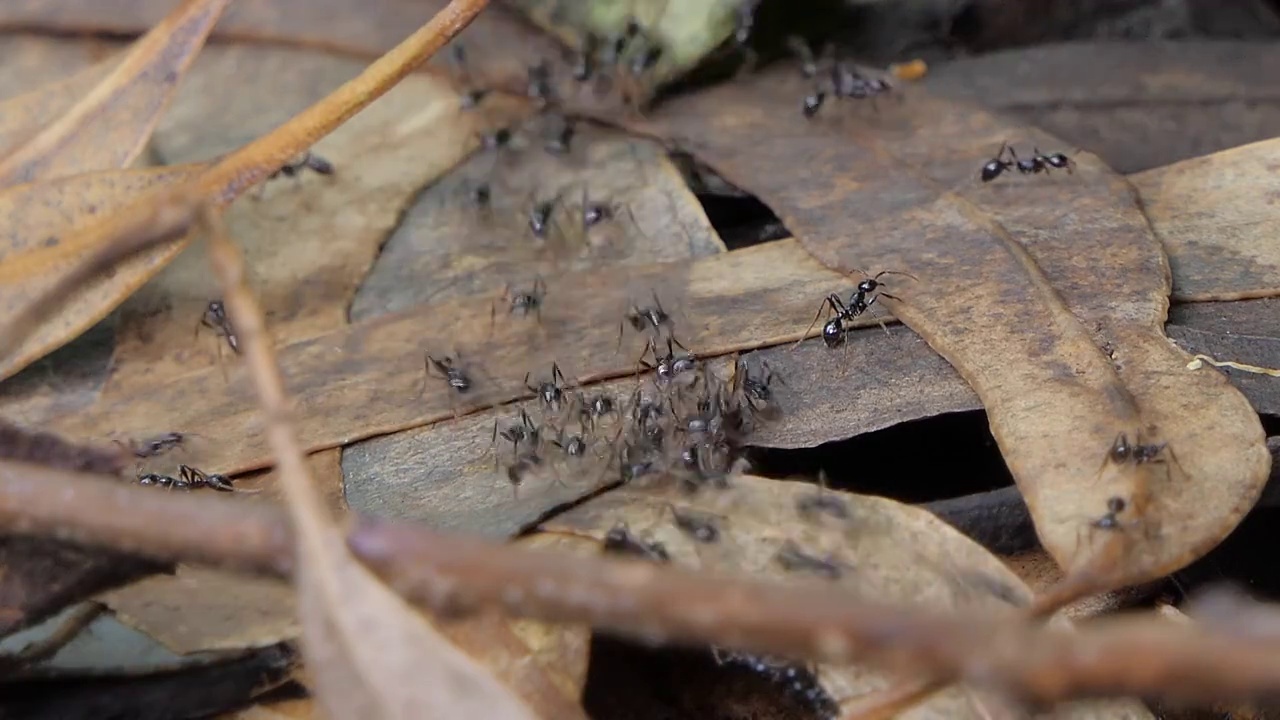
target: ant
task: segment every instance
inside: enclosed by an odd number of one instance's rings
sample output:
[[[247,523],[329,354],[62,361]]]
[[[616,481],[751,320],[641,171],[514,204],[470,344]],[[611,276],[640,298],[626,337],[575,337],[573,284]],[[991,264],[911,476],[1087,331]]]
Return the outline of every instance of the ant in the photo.
[[[519,449],[522,442],[535,451],[541,438],[541,431],[533,422],[525,410],[521,408],[520,415],[520,422],[511,424],[500,431],[498,420],[494,421],[491,443],[495,448],[495,468],[498,462],[496,450],[497,441],[499,437],[511,442],[513,455],[519,463],[520,458]]]
[[[541,325],[541,309],[547,292],[545,284],[541,276],[536,276],[531,289],[527,291],[522,290],[513,292],[509,284],[505,286],[502,294],[491,307],[491,333],[495,321],[497,302],[505,302],[508,307],[508,314],[519,314],[523,317],[527,317],[530,312],[534,313],[536,321]]]
[[[989,182],[995,179],[1005,172],[1013,168],[1015,162],[1003,160],[1004,156],[1009,149],[1007,143],[1002,143],[999,151],[996,156],[983,165],[981,172],[981,178],[982,182]]]
[[[1123,432],[1118,434],[1112,446],[1108,451],[1106,460],[1119,464],[1130,462],[1135,464],[1154,463],[1162,463],[1166,461],[1161,455],[1167,447],[1168,443],[1152,444],[1130,443],[1128,436]]]
[[[799,571],[813,572],[833,580],[839,579],[842,574],[842,567],[832,558],[820,558],[806,553],[793,541],[787,540],[777,552],[775,559],[782,568],[790,572]]]
[[[306,151],[298,158],[286,163],[269,175],[267,179],[270,180],[282,175],[286,177],[293,177],[308,169],[320,175],[331,176],[336,172],[332,163],[319,155]]]
[[[529,448],[525,452],[518,454],[513,463],[507,467],[506,472],[507,478],[513,489],[513,497],[518,498],[519,487],[527,476],[543,466],[543,460],[537,453],[535,448]]]
[[[669,505],[677,528],[698,542],[706,544],[716,543],[720,538],[720,532],[714,521],[710,517],[699,513],[678,511],[674,506]]]
[[[593,33],[589,32],[584,36],[581,49],[574,54],[571,73],[575,81],[584,82],[590,79],[594,72],[594,59],[600,43],[598,37]]]
[[[482,147],[487,150],[507,148],[515,135],[509,127],[501,127],[491,131],[483,133],[480,136]]]
[[[670,329],[674,319],[662,306],[655,291],[653,291],[654,305],[645,307],[639,307],[633,304],[630,309],[624,316],[623,320],[619,327],[618,345],[620,349],[624,325],[628,324],[637,332],[643,332],[648,329],[659,333],[663,327]]]
[[[564,389],[560,383],[566,383],[565,379],[557,363],[553,362],[552,367],[551,381],[540,381],[535,386],[529,383],[531,373],[526,373],[525,380],[525,387],[536,395],[545,407],[556,410],[561,407],[564,395]]]
[[[731,394],[745,403],[748,409],[755,414],[763,414],[771,408],[774,398],[772,385],[775,381],[782,384],[781,379],[777,377],[766,361],[761,361],[762,376],[753,377],[745,359],[740,357],[736,364],[733,387]]]
[[[550,199],[535,202],[529,214],[528,226],[535,238],[545,239],[549,228],[552,222],[555,207],[562,195],[558,194]]]
[[[469,192],[469,196],[473,204],[479,208],[484,209],[491,206],[492,196],[492,188],[490,182],[484,181],[474,186]]]
[[[545,142],[544,148],[547,152],[556,155],[564,155],[569,153],[571,149],[571,144],[576,132],[576,124],[571,119],[563,118],[558,132]]]
[[[589,428],[594,432],[596,420],[610,414],[614,413],[616,409],[613,399],[603,394],[597,395],[589,399],[579,391],[575,397],[574,402],[576,407],[580,425],[584,428]]]
[[[826,99],[826,92],[819,90],[814,93],[805,97],[802,103],[802,111],[805,118],[810,119],[816,116],[821,109]]]
[[[608,552],[635,556],[658,562],[670,562],[670,557],[664,545],[656,541],[647,543],[636,538],[625,523],[619,522],[604,536],[603,549]]]
[[[240,354],[238,340],[226,311],[224,303],[220,300],[212,300],[208,304],[196,329],[197,336],[201,326],[207,327],[223,337],[233,352]]]
[[[563,429],[558,432],[558,438],[549,441],[559,449],[567,456],[573,458],[580,458],[584,456],[588,449],[588,444],[585,438],[580,434],[575,434],[565,438]]]
[[[179,467],[179,480],[184,482],[192,489],[204,487],[209,487],[215,490],[229,492],[235,490],[231,480],[226,475],[214,473],[206,473],[196,468],[184,464]]]
[[[846,327],[845,323],[849,322],[868,311],[873,304],[882,296],[900,302],[900,297],[884,292],[881,288],[884,284],[878,279],[887,274],[902,275],[917,280],[914,275],[900,271],[884,270],[859,282],[846,304],[837,294],[831,294],[824,300],[810,325],[803,335],[807,336],[821,316],[824,310],[836,315],[824,324],[822,335],[825,344],[831,349],[844,343],[851,328]],[[887,327],[880,321],[881,328],[888,334]],[[803,341],[803,337],[796,345]]]
[[[470,374],[463,369],[460,359],[446,356],[442,360],[438,360],[424,351],[424,361],[427,379],[431,378],[434,374],[445,381],[451,393],[450,398],[450,404],[454,405],[455,396],[465,394],[472,388],[473,384]],[[455,418],[459,415],[455,404],[453,411]],[[424,381],[424,393],[426,388],[427,381]]]
[[[127,447],[134,456],[141,459],[157,456],[169,450],[183,445],[189,436],[179,432],[171,432],[126,445],[120,441],[116,442]]]
[[[529,98],[537,101],[540,106],[546,106],[552,99],[553,92],[551,85],[551,69],[545,58],[527,68],[527,84],[526,93]]]
[[[1089,523],[1095,528],[1105,530],[1114,530],[1120,528],[1120,523],[1117,516],[1126,509],[1127,504],[1124,498],[1114,496],[1108,499],[1107,504],[1108,512],[1101,517]]]
[[[666,339],[668,351],[666,355],[659,355],[656,344],[652,338],[648,339],[645,349],[645,353],[641,355],[639,362],[646,370],[654,370],[659,383],[664,385],[669,383],[677,377],[697,368],[697,359],[673,336],[669,335]],[[651,365],[644,359],[645,354],[652,354],[655,364]],[[686,352],[677,355],[673,349],[677,346]]]

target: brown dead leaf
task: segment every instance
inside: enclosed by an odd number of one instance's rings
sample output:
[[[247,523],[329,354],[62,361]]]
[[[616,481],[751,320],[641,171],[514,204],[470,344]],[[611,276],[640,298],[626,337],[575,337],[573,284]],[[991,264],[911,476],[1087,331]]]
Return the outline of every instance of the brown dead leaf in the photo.
[[[1280,253],[1273,240],[1280,225],[1280,194],[1275,190],[1273,180],[1280,167],[1280,140],[1270,140],[1232,149],[1130,176],[1154,231],[1169,253],[1174,275],[1174,296],[1183,301],[1230,300],[1280,295]]]
[[[0,93],[5,99],[0,104],[0,148],[11,149],[59,117],[81,100],[119,64],[121,58],[115,57],[91,65],[84,43],[74,43],[41,37],[10,36],[0,38],[0,52],[7,58],[6,71],[0,79]]]
[[[642,343],[631,334],[618,352],[618,323],[632,303],[644,303],[655,291],[682,325],[681,340],[694,352],[706,357],[797,340],[805,326],[796,317],[811,317],[813,296],[845,287],[843,278],[818,264],[795,243],[783,241],[687,262],[566,273],[549,279],[541,329],[531,316],[525,324],[513,317],[505,332],[489,338],[490,294],[435,303],[346,328],[280,348],[281,364],[286,368],[304,445],[312,451],[439,421],[461,412],[529,396],[523,382],[526,372],[546,372],[554,360],[577,375],[567,379],[586,382],[633,374]],[[207,463],[231,474],[266,466],[270,460],[242,367],[227,368],[227,376],[212,366],[153,386],[146,394],[97,404],[94,409],[55,421],[55,427],[71,438],[99,437],[106,427],[122,435],[146,436],[157,428],[193,428],[220,441],[210,448]],[[474,364],[476,378],[490,378],[465,398],[455,399],[440,382],[426,383],[422,353],[461,354]],[[469,352],[483,343],[485,353]]]
[[[185,654],[210,650],[225,650],[265,647],[296,638],[297,633],[295,595],[290,586],[274,578],[256,578],[217,570],[180,566],[174,576],[154,576],[98,598],[110,607],[122,622],[145,633],[176,653]]]
[[[871,601],[903,603],[940,610],[986,610],[995,614],[1012,614],[1030,602],[1033,593],[996,558],[924,510],[875,497],[828,491],[820,496],[844,513],[800,509],[822,491],[807,483],[784,482],[749,476],[734,476],[727,489],[690,495],[669,485],[628,485],[594,498],[543,524],[542,532],[604,542],[606,534],[623,524],[634,541],[661,545],[673,563],[709,575],[752,575],[793,584],[812,583],[816,593],[832,581]],[[891,678],[867,667],[819,665],[811,678],[822,690],[808,695],[818,716],[883,687]],[[982,718],[982,710],[973,706],[964,688],[954,687],[934,695],[913,710],[911,717]],[[1118,701],[1085,708],[1061,708],[1052,717],[1089,718],[1149,717],[1135,701]],[[726,647],[718,652],[730,663],[751,662]],[[714,527],[714,540],[694,534],[695,527]],[[779,676],[803,685],[804,668],[796,668],[799,677]]]
[[[1076,173],[979,181],[976,173],[1005,139],[1019,147],[1058,148],[1054,139],[977,111],[904,90],[902,103],[880,102],[878,114],[869,107],[833,107],[810,123],[795,109],[807,87],[788,73],[765,74],[674,101],[655,115],[655,125],[732,181],[758,194],[824,263],[836,268],[905,271],[919,279],[886,275],[888,291],[903,299],[883,302],[955,366],[981,396],[1004,457],[1026,497],[1044,545],[1064,567],[1110,574],[1115,584],[1139,582],[1185,565],[1223,539],[1253,503],[1265,480],[1268,464],[1262,429],[1249,404],[1216,372],[1187,372],[1188,358],[1162,335],[1170,283],[1166,261],[1125,183],[1092,158],[1078,155]],[[1178,462],[1143,465],[1107,463],[1108,451],[1120,433],[1169,444]],[[1113,496],[1127,503],[1119,532],[1100,532],[1090,524],[1104,515]]]
[[[1134,42],[1090,41],[1043,45],[956,59],[933,66],[921,85],[936,96],[965,101],[1018,118],[1100,156],[1110,167],[1122,173],[1134,173],[1273,137],[1280,122],[1280,80],[1269,70],[1280,62],[1280,49],[1272,42],[1221,41],[1185,38],[1175,42]]]
[[[467,24],[477,8],[460,11],[455,2],[360,74],[277,129],[205,167],[187,168],[182,190],[220,204],[228,203],[385,93],[440,47],[442,27],[456,32]],[[131,175],[106,175],[98,204],[87,203],[96,212],[100,203],[116,209],[91,223],[85,212],[49,214],[22,228],[30,235],[7,228],[12,243],[26,250],[24,261],[0,255],[0,278],[10,279],[0,297],[0,307],[29,305],[45,295],[73,266],[66,258],[117,238],[122,228],[150,214],[164,190],[141,193],[126,186],[138,181]],[[181,249],[184,240],[156,248],[150,253],[119,266],[109,278],[89,285],[64,300],[63,309],[52,315],[39,332],[16,349],[10,348],[0,367],[0,376],[8,376],[76,335],[101,318],[164,265]],[[49,197],[51,183],[40,183],[32,193],[39,202],[56,205],[59,196]],[[84,192],[75,198],[83,204],[90,193]],[[13,282],[14,276],[24,278],[26,283]],[[4,193],[0,200],[13,198]]]
[[[139,40],[107,76],[75,104],[56,116],[30,117],[40,123],[33,134],[20,138],[21,145],[11,145],[0,159],[0,186],[53,178],[95,170],[124,167],[134,160],[146,145],[159,118],[183,74],[199,52],[230,0],[187,0]],[[46,99],[29,97],[27,108]],[[56,87],[54,93],[66,90]]]

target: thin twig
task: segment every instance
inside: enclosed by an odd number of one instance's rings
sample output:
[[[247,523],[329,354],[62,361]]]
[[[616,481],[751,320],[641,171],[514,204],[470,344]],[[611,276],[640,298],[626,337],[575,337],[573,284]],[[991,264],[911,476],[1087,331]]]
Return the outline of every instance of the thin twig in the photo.
[[[1280,636],[1249,630],[1280,625],[1280,607],[1254,605],[1244,625],[1205,624],[1181,627],[1142,616],[1089,621],[1072,634],[1030,625],[1017,618],[942,613],[871,603],[839,588],[724,578],[608,557],[577,557],[567,563],[563,554],[438,533],[416,524],[366,520],[351,534],[350,546],[398,591],[430,610],[461,612],[501,609],[518,618],[587,623],[616,634],[650,642],[666,640],[731,647],[843,663],[862,650],[858,661],[878,660],[891,670],[999,686],[1027,699],[1049,702],[1094,695],[1150,695],[1214,701],[1280,692]],[[287,516],[271,505],[235,498],[159,492],[114,479],[0,462],[0,523],[6,530],[48,534],[165,559],[234,565],[282,575],[292,566],[292,542]]]

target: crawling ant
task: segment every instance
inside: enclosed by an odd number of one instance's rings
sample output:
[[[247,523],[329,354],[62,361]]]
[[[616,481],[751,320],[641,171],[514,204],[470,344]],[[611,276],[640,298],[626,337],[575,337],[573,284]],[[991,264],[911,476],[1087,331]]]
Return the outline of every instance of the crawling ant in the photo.
[[[508,309],[508,314],[518,314],[525,318],[531,312],[535,314],[536,321],[541,324],[541,310],[546,294],[546,286],[541,276],[536,276],[531,289],[527,291],[512,291],[509,284],[505,286],[502,294],[491,308],[491,331],[495,321],[497,302],[506,302]]]
[[[615,405],[613,399],[603,394],[597,395],[589,399],[579,391],[575,398],[579,423],[584,428],[589,428],[594,431],[596,420],[615,412]]]
[[[566,456],[574,458],[579,458],[584,456],[588,449],[588,444],[581,434],[575,434],[565,438],[563,429],[558,433],[558,438],[549,441],[563,452]]]
[[[645,542],[635,537],[630,531],[626,524],[619,522],[604,536],[603,549],[607,552],[636,556],[658,562],[669,562],[670,557],[664,545],[660,542]]]
[[[1123,432],[1118,434],[1107,454],[1107,459],[1116,464],[1131,462],[1138,464],[1160,462],[1164,462],[1161,453],[1167,448],[1167,443],[1153,444],[1130,443],[1128,436]]]
[[[576,133],[576,124],[570,119],[566,118],[562,118],[562,123],[558,131],[551,138],[546,141],[544,147],[547,152],[556,155],[564,155],[570,152],[572,141]]]
[[[775,555],[775,560],[784,569],[790,572],[801,571],[811,572],[835,580],[842,576],[842,567],[832,558],[820,558],[807,553],[792,541],[787,540]]]
[[[231,480],[226,475],[215,473],[206,473],[196,468],[184,464],[179,467],[179,480],[185,482],[187,486],[193,489],[204,487],[208,487],[215,490],[227,492],[235,490]]]
[[[672,316],[662,307],[655,290],[653,293],[654,305],[645,307],[639,307],[633,304],[630,309],[624,316],[623,321],[619,327],[618,345],[620,349],[624,325],[628,324],[637,332],[643,332],[648,329],[659,333],[663,327],[670,328],[673,322]]]
[[[238,338],[227,315],[224,303],[220,300],[212,300],[208,304],[196,329],[198,335],[200,326],[208,327],[218,334],[225,338],[228,345],[235,353],[239,354]]]
[[[1120,528],[1120,523],[1117,516],[1126,509],[1127,504],[1124,498],[1114,496],[1108,499],[1107,504],[1108,512],[1101,517],[1089,523],[1095,528],[1105,530],[1114,530]]]
[[[537,101],[541,105],[546,105],[552,98],[551,77],[551,69],[546,60],[542,60],[537,63],[528,67],[527,72],[527,84],[526,93],[529,98]]]
[[[821,110],[826,98],[826,93],[820,90],[804,98],[802,105],[802,111],[805,118],[812,119]]]
[[[850,329],[845,326],[846,322],[853,320],[857,316],[844,303],[838,294],[832,293],[827,296],[823,302],[810,325],[802,335],[793,348],[798,347],[820,318],[825,309],[829,316],[834,312],[834,316],[827,320],[822,328],[822,338],[828,348],[834,348],[843,344]]]
[[[1005,172],[1013,168],[1014,162],[1003,160],[1004,156],[1009,149],[1006,143],[1002,143],[999,151],[996,156],[983,165],[981,172],[981,178],[982,182],[989,182],[995,179]]]
[[[518,489],[528,475],[543,467],[544,461],[537,453],[537,449],[531,447],[518,454],[513,463],[506,467],[507,478],[513,489],[513,496],[518,498]]]
[[[1011,145],[1008,150],[1010,156],[1013,161],[1016,168],[1021,174],[1037,174],[1043,172],[1047,172],[1047,165],[1037,152],[1031,158],[1023,160],[1018,158],[1013,147]]]
[[[654,370],[658,383],[664,385],[669,383],[677,377],[697,368],[697,360],[695,356],[688,352],[686,347],[669,334],[666,339],[668,351],[665,355],[659,355],[656,344],[652,338],[647,341],[645,351],[638,362],[647,370]],[[655,364],[649,364],[644,358],[645,354],[652,354]],[[674,348],[678,346],[686,352],[677,355]]]
[[[536,395],[545,407],[552,409],[559,409],[563,401],[564,394],[563,387],[560,383],[566,383],[565,379],[557,363],[553,362],[551,380],[547,381],[541,381],[536,384],[529,383],[531,373],[526,373],[525,380],[525,387]]]
[[[510,143],[515,135],[510,128],[506,127],[503,127],[481,134],[481,143],[483,148],[487,150],[506,148]]]
[[[1044,155],[1036,148],[1034,151],[1036,157],[1046,165],[1051,168],[1067,170],[1068,174],[1073,174],[1075,162],[1064,154],[1059,152],[1052,153],[1048,155]]]
[[[293,177],[308,169],[320,175],[330,176],[336,172],[332,163],[319,155],[306,151],[298,158],[283,165],[268,176],[268,181],[282,175],[286,177]]]
[[[498,420],[494,421],[491,443],[495,448],[495,467],[497,463],[496,446],[499,437],[511,442],[513,455],[519,460],[519,448],[522,443],[536,450],[541,438],[541,431],[533,422],[525,410],[521,409],[518,423],[513,423],[500,430]]]
[[[754,414],[761,415],[771,410],[774,397],[772,386],[774,382],[782,383],[767,362],[761,361],[762,375],[757,377],[752,375],[745,358],[739,358],[736,363],[733,386],[730,395],[741,402]]]
[[[584,82],[590,79],[594,72],[594,58],[599,45],[599,38],[593,33],[589,32],[584,36],[581,49],[574,54],[571,73],[574,80],[580,82]]]
[[[555,206],[559,200],[559,195],[550,199],[536,202],[530,212],[528,226],[535,237],[539,239],[545,239],[551,221]]]
[[[171,432],[143,440],[126,446],[134,456],[141,459],[153,457],[159,455],[184,444],[189,435],[178,432]]]
[[[455,402],[455,397],[466,393],[473,387],[473,382],[469,373],[463,369],[459,360],[455,358],[447,356],[439,360],[424,352],[425,376],[423,392],[425,392],[427,383],[433,374],[444,380],[450,391],[450,402],[454,416],[457,417],[458,411]]]
[[[819,514],[825,514],[838,519],[846,519],[850,516],[847,506],[839,496],[820,491],[814,494],[802,496],[796,499],[796,509],[802,515],[809,516]]]
[[[689,511],[681,512],[673,506],[669,506],[672,512],[677,528],[700,543],[709,544],[717,542],[720,537],[720,532],[715,523],[709,516]]]

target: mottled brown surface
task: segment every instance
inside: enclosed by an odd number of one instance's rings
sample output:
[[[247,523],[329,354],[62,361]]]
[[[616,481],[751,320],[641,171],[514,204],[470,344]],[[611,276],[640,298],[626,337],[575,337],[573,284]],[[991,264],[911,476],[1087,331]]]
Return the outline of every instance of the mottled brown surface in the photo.
[[[1135,581],[1180,567],[1215,545],[1251,506],[1266,477],[1267,460],[1260,424],[1244,400],[1218,373],[1186,373],[1187,358],[1161,334],[1170,282],[1167,263],[1124,181],[1084,154],[1074,175],[1002,177],[986,185],[977,180],[978,169],[1005,139],[1021,147],[1056,148],[1053,138],[1007,125],[991,115],[910,92],[901,104],[828,108],[830,112],[809,123],[795,110],[805,85],[787,75],[765,74],[666,105],[652,124],[735,182],[760,196],[819,259],[835,268],[891,269],[913,273],[920,281],[893,276],[890,290],[904,301],[885,303],[958,369],[982,398],[1002,452],[1032,509],[1042,541],[1066,565],[1111,564],[1123,552],[1126,581]],[[1173,482],[1150,466],[1106,466],[1106,452],[1119,432],[1156,437],[1176,448],[1184,478]],[[1142,529],[1098,538],[1087,523],[1104,512],[1111,496],[1124,496]]]

